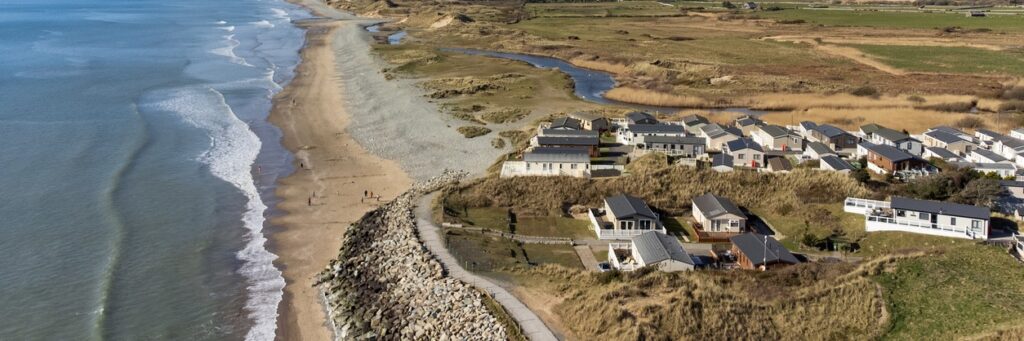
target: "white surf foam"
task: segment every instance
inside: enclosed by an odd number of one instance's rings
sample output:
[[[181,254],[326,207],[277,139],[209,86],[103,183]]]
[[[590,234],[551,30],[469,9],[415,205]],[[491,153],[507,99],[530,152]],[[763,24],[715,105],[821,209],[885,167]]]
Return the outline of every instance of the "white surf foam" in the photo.
[[[270,8],[270,9],[273,13],[275,17],[283,19],[288,18],[289,18],[289,16],[288,12],[282,9],[276,8]]]
[[[257,27],[268,28],[272,28],[276,26],[267,20],[262,20],[260,21],[253,22],[249,23]]]
[[[229,32],[233,32],[235,30],[235,26],[224,26],[220,27],[216,27],[219,29],[224,30]]]
[[[185,122],[208,132],[211,142],[207,151],[198,157],[199,161],[208,166],[211,173],[238,188],[247,197],[246,210],[241,217],[245,228],[249,231],[247,244],[236,256],[244,262],[239,272],[248,279],[248,296],[245,308],[254,324],[247,334],[246,340],[274,340],[278,306],[282,300],[285,283],[281,271],[274,266],[273,261],[278,257],[265,249],[266,239],[262,232],[266,207],[261,198],[251,173],[252,167],[259,153],[262,143],[255,133],[242,121],[238,118],[227,104],[222,94],[209,87],[191,87],[174,90],[163,100],[152,104],[160,109],[178,114]]]
[[[216,24],[221,25],[227,24],[227,22],[222,20],[221,21],[217,21]]]
[[[244,58],[239,57],[235,54],[234,49],[240,45],[239,41],[235,39],[233,34],[224,36],[226,42],[226,46],[215,48],[209,51],[214,54],[223,56],[228,57],[231,62],[237,64],[251,67],[252,65],[247,62]]]

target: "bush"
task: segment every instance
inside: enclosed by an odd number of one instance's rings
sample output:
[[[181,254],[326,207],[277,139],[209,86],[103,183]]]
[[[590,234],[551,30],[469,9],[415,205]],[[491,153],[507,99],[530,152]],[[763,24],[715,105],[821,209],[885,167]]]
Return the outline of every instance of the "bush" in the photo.
[[[999,96],[1003,99],[1008,100],[1024,100],[1024,87],[1011,87],[1003,91],[1003,93]]]
[[[484,127],[474,126],[465,126],[457,128],[457,131],[462,134],[467,138],[473,138],[485,135],[491,132],[492,130]]]
[[[498,137],[493,139],[492,138],[491,144],[494,148],[498,149],[502,149],[506,147],[506,143],[503,138]]]
[[[985,122],[981,118],[973,116],[967,116],[962,118],[954,123],[955,127],[965,129],[976,129],[985,128],[986,126]]]
[[[907,97],[907,100],[911,102],[918,103],[925,103],[926,101],[926,99],[920,96],[916,95],[912,95],[912,96]]]
[[[722,5],[722,7],[729,9],[734,9],[738,7],[729,1],[723,1],[721,5]]]
[[[1002,112],[1024,112],[1024,100],[1012,100],[1001,103],[998,110]]]
[[[950,112],[969,112],[975,107],[976,103],[972,101],[970,102],[964,102],[942,103],[937,104],[920,106],[916,106],[915,108],[920,109],[933,110],[937,111]]]
[[[853,95],[863,97],[876,97],[880,95],[880,92],[875,88],[871,86],[864,85],[855,89],[850,92]]]

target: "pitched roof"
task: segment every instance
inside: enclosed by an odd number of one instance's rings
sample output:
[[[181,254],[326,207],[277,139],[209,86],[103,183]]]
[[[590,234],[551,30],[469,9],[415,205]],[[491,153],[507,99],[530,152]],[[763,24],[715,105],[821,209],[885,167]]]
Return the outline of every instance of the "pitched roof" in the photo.
[[[706,142],[705,138],[701,137],[687,136],[638,136],[635,142],[638,143],[661,143],[668,144],[691,145],[704,145]]]
[[[692,199],[692,203],[705,217],[712,219],[727,214],[731,214],[746,218],[745,214],[733,203],[729,199],[708,193]]]
[[[976,206],[936,201],[913,199],[895,196],[891,198],[890,206],[894,209],[908,210],[922,212],[963,217],[986,220],[990,219],[990,213],[988,208]]]
[[[634,111],[626,114],[626,119],[631,123],[636,123],[646,121],[650,121],[657,122],[656,118],[652,115],[644,112]]]
[[[585,112],[577,112],[569,114],[569,116],[582,121],[592,121],[602,119],[604,119],[604,117],[596,114]]]
[[[966,135],[963,131],[947,126],[939,126],[932,128],[928,131],[939,131],[954,135]]]
[[[999,137],[1006,136],[1002,134],[988,129],[982,128],[975,130],[976,134],[984,135],[995,138],[995,137]]]
[[[831,169],[839,171],[844,170],[853,170],[852,165],[846,161],[834,155],[827,155],[821,158],[821,162],[827,164]]]
[[[566,129],[579,130],[581,129],[581,122],[576,119],[568,117],[561,117],[553,120],[550,127],[553,129],[564,128]]]
[[[864,125],[860,126],[860,131],[866,134],[872,134],[878,130],[879,129],[884,127],[878,124],[872,123]]]
[[[599,137],[600,133],[596,131],[582,130],[572,130],[550,129],[542,129],[540,136],[550,136],[573,137]]]
[[[829,138],[832,138],[840,136],[844,134],[850,134],[844,130],[834,126],[826,124],[818,125],[814,130],[819,132],[823,135]]]
[[[1016,170],[1016,165],[1009,163],[977,162],[949,162],[948,164],[963,168],[971,168],[975,170],[980,172],[993,171],[1009,171]]]
[[[788,171],[793,169],[792,165],[788,159],[784,157],[773,157],[768,160],[768,164],[769,168],[775,171]]]
[[[781,263],[796,264],[800,262],[796,257],[777,241],[772,237],[756,233],[746,233],[729,238],[732,244],[736,246],[751,262],[755,267],[768,264],[777,263]]]
[[[726,143],[727,148],[731,151],[736,151],[746,149],[752,149],[758,151],[763,152],[762,147],[751,139],[747,138],[742,138],[740,139],[733,140]]]
[[[1024,148],[1024,140],[1022,140],[1006,136],[995,139],[1003,145],[1012,149],[1016,150]]]
[[[904,140],[912,138],[910,136],[899,131],[894,130],[880,126],[870,134],[874,136],[878,136],[886,140],[895,142]]]
[[[925,149],[929,152],[933,154],[942,159],[959,159],[960,156],[947,149],[938,147],[926,147]]]
[[[695,263],[676,238],[656,231],[648,231],[632,238],[631,241],[637,252],[644,264],[652,264],[670,259],[692,265]]]
[[[993,162],[998,162],[1007,161],[1007,159],[1000,155],[991,151],[984,149],[974,149],[971,154],[976,154],[980,156]]]
[[[800,127],[801,127],[806,130],[812,130],[817,127],[817,124],[815,122],[809,121],[803,121],[799,123]]]
[[[924,135],[945,143],[951,143],[960,142],[965,140],[956,135],[940,130],[932,130],[924,133]]]
[[[683,118],[682,121],[685,125],[689,126],[701,123],[705,124],[709,123],[708,119],[704,117],[699,115],[693,114],[694,115],[690,115]]]
[[[749,116],[742,116],[744,117],[737,118],[735,122],[737,125],[742,126],[746,126],[763,124],[764,123],[760,120],[756,118]]]
[[[611,211],[610,213],[618,219],[623,219],[638,215],[654,219],[657,219],[657,216],[643,200],[638,198],[626,195],[616,195],[618,196],[609,197],[605,199],[608,206]]]
[[[820,142],[815,141],[807,143],[807,150],[810,150],[819,155],[834,154],[834,151],[826,145]]]
[[[564,136],[538,136],[536,137],[538,145],[543,146],[559,145],[576,146],[598,146],[600,142],[598,137],[578,136],[574,137]]]
[[[729,135],[740,137],[742,136],[742,132],[737,129],[733,127],[724,127],[718,124],[710,124],[701,127],[700,130],[711,139],[716,139],[724,136]]]
[[[589,163],[590,159],[587,149],[583,148],[559,147],[536,147],[531,150],[524,153],[523,157],[524,161],[531,162],[575,163]]]
[[[772,137],[775,138],[790,136],[792,134],[789,130],[777,125],[762,125],[757,128]]]
[[[720,166],[733,167],[733,157],[727,154],[721,153],[713,156],[711,160],[712,167],[718,167]]]
[[[915,158],[914,156],[906,152],[894,147],[887,145],[865,145],[865,147],[872,152],[881,156],[891,161],[896,162]]]
[[[1024,187],[1024,181],[1008,180],[1000,180],[999,182],[1000,186],[1007,187]]]
[[[659,133],[664,134],[685,134],[685,127],[680,125],[660,124],[628,124],[628,131],[639,134],[655,134]]]

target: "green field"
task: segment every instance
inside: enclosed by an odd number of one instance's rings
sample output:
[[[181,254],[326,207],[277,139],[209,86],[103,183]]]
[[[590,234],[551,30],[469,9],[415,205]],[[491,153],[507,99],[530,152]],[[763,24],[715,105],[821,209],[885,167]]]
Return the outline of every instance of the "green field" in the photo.
[[[520,216],[516,225],[516,234],[528,236],[557,237],[580,239],[593,239],[595,236],[588,221],[562,217],[532,217]],[[485,207],[487,208],[471,208],[467,210],[468,214],[464,214],[460,219],[473,226],[508,232],[507,209],[501,208]]]
[[[908,71],[977,74],[1010,75],[1024,75],[1024,52],[995,51],[966,47],[901,46],[891,45],[850,45],[892,66]]]
[[[533,18],[542,17],[596,17],[619,16],[658,16],[681,15],[680,11],[672,6],[666,6],[653,1],[631,1],[626,2],[586,3],[533,3],[526,6],[527,13]]]
[[[476,272],[497,272],[530,265],[556,264],[575,269],[584,269],[572,246],[561,245],[521,244],[511,240],[472,232],[452,231],[446,233],[446,243],[448,249],[465,269]]]
[[[957,26],[969,29],[978,29],[985,28],[998,31],[1024,31],[1024,16],[1016,15],[999,15],[977,18],[966,17],[962,14],[944,13],[927,13],[872,11],[796,9],[779,11],[757,13],[759,17],[781,20],[802,20],[811,23],[833,26],[860,26],[890,28],[928,29],[940,29],[946,27]]]
[[[892,322],[885,338],[896,340],[950,340],[972,335],[998,328],[1024,325],[1024,267],[998,247],[973,246],[952,249],[942,254],[925,256],[901,261],[895,271],[883,273],[875,278],[883,285],[892,316]]]

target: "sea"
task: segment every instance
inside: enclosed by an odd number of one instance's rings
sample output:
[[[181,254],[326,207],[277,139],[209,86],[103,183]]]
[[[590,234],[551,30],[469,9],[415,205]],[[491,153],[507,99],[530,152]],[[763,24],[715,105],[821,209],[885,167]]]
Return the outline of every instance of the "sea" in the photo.
[[[291,172],[291,155],[280,146],[280,132],[266,121],[272,98],[292,78],[305,32],[293,23],[312,17],[305,9],[279,0],[0,0],[0,340],[273,340],[284,283],[266,236],[276,200],[273,194],[275,180]]]

